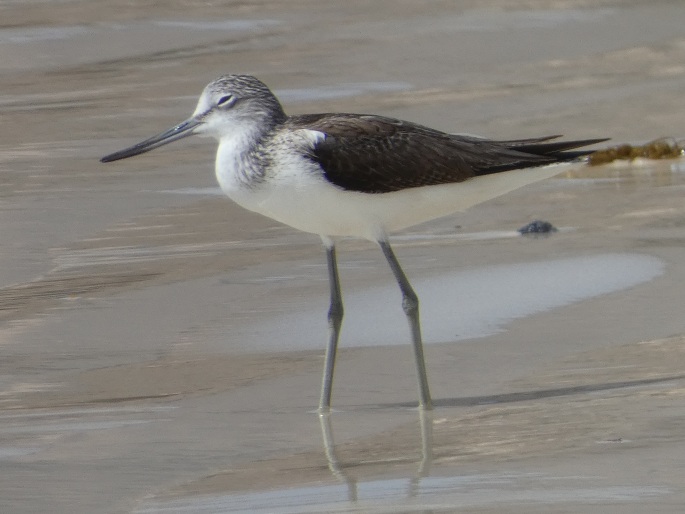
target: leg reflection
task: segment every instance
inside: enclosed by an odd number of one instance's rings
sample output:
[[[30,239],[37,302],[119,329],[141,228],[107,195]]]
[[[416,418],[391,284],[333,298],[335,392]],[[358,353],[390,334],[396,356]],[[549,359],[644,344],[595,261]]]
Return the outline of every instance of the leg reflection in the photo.
[[[430,475],[433,456],[433,412],[419,407],[418,411],[421,442],[420,450],[421,456],[416,472],[410,478],[408,493],[409,497],[418,495],[421,479]],[[339,461],[336,453],[330,412],[319,412],[319,417],[325,454],[328,466],[334,477],[347,485],[348,491],[348,500],[355,503],[358,499],[358,481],[346,472],[344,464]]]
[[[421,459],[416,474],[411,478],[408,493],[409,497],[415,496],[419,493],[420,483],[422,478],[430,476],[431,467],[433,458],[433,411],[419,408],[419,419],[421,438]]]
[[[357,489],[357,482],[348,475],[339,461],[335,452],[334,441],[331,420],[331,412],[319,412],[319,417],[325,454],[329,469],[336,479],[347,484],[348,490],[348,501],[352,502],[356,502],[358,498]]]

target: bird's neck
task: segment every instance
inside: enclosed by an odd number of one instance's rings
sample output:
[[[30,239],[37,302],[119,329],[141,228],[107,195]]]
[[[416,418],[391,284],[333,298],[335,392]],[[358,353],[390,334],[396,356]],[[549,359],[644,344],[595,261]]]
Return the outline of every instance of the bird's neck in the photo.
[[[254,187],[263,180],[267,157],[262,148],[264,141],[274,128],[272,124],[261,124],[253,123],[248,126],[244,126],[239,129],[223,135],[219,140],[219,145],[216,160],[216,173],[218,181],[225,192],[236,187]]]

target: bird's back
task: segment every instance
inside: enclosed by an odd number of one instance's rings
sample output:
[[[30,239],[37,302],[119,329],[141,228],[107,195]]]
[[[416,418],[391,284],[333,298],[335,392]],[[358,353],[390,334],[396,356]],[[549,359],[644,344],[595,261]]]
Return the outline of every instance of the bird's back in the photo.
[[[349,114],[313,114],[290,117],[284,126],[289,130],[309,130],[319,132],[324,135],[308,153],[309,158],[320,165],[327,180],[342,189],[366,193],[385,193],[418,187],[459,182],[478,176],[572,160],[588,152],[568,152],[567,150],[593,144],[602,140],[549,142],[559,136],[507,141],[496,141],[470,136],[449,134],[416,124],[382,116]]]

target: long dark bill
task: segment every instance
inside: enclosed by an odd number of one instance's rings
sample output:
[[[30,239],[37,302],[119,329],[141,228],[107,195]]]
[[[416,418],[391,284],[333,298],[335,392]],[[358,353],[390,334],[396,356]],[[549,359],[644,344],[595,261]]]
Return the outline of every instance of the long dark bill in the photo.
[[[130,147],[105,156],[101,158],[101,162],[105,163],[123,159],[141,154],[170,143],[184,138],[193,135],[193,129],[197,126],[202,123],[201,119],[193,117],[168,130]]]

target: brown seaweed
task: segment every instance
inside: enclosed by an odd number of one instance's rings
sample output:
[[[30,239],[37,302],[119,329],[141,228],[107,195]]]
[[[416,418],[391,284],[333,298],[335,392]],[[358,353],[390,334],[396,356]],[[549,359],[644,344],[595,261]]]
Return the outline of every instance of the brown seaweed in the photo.
[[[605,164],[618,160],[633,160],[639,158],[658,160],[659,159],[673,159],[678,158],[684,155],[685,149],[681,141],[677,141],[672,138],[659,138],[647,143],[643,145],[636,145],[624,144],[597,151],[591,154],[588,159],[588,165],[595,166]]]

